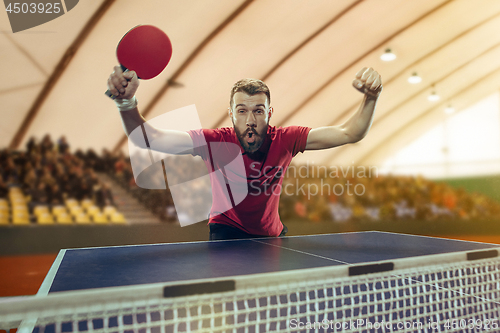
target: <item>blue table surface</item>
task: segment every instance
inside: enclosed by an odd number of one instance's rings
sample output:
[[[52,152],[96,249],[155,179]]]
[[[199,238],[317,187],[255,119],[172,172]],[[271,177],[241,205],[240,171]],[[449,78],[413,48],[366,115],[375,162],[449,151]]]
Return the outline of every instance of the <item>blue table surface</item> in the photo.
[[[454,252],[493,248],[499,245],[383,232],[356,232],[321,235],[222,241],[123,246],[63,250],[60,255],[62,260],[54,264],[51,270],[55,274],[52,281],[43,282],[50,284],[43,287],[52,292],[164,282],[185,281],[196,279],[214,278],[312,268],[336,265],[353,264]]]

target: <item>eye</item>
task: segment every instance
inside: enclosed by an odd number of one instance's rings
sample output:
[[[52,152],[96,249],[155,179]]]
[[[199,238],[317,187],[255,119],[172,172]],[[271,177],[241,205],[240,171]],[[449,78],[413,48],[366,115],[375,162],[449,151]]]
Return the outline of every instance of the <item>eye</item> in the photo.
[[[265,112],[261,109],[257,109],[256,111],[255,109],[255,113],[259,114],[263,114]]]

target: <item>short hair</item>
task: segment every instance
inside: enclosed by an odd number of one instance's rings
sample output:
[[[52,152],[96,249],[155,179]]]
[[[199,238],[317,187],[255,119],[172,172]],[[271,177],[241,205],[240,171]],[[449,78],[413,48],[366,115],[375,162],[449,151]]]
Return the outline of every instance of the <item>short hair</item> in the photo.
[[[230,101],[230,106],[233,107],[233,98],[236,92],[243,92],[251,96],[262,93],[266,95],[269,106],[270,104],[270,93],[269,89],[266,84],[262,81],[257,79],[246,78],[238,81],[233,86],[231,90]]]

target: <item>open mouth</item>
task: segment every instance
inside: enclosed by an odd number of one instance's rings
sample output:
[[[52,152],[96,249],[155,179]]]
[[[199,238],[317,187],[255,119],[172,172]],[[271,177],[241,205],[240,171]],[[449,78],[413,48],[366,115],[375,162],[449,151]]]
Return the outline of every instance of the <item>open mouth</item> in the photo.
[[[250,144],[255,142],[256,134],[254,132],[250,131],[249,131],[246,136],[246,142]]]

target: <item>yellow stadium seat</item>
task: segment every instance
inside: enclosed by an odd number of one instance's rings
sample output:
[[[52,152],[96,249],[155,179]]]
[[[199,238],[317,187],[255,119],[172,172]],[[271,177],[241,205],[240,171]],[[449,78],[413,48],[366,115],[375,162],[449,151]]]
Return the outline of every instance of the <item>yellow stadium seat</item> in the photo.
[[[8,206],[4,206],[0,205],[0,212],[7,212],[7,213],[9,212],[9,208]]]
[[[0,198],[0,207],[7,207],[9,206],[8,201],[8,200],[2,198],[1,200]]]
[[[79,204],[77,200],[75,199],[69,198],[65,200],[66,207],[68,207],[68,209],[69,209],[74,206],[79,206]]]
[[[62,205],[52,206],[52,213],[55,217],[56,216],[60,214],[67,214],[67,210],[65,206]]]
[[[14,205],[26,204],[27,201],[26,201],[25,197],[21,195],[22,196],[13,196],[9,199],[11,199],[11,203]]]
[[[46,214],[49,213],[49,209],[48,206],[44,205],[38,205],[33,208],[33,212],[35,216],[38,216],[42,214]]]
[[[13,224],[21,225],[25,225],[30,223],[29,219],[29,215],[27,212],[21,211],[14,211],[12,215],[12,220]]]
[[[70,214],[74,216],[78,215],[82,213],[83,213],[83,208],[79,206],[72,206],[68,209],[70,210]]]
[[[57,223],[62,224],[72,224],[73,222],[73,220],[71,216],[66,212],[61,212],[54,216]]]
[[[105,206],[103,210],[104,214],[105,214],[110,217],[113,213],[117,212],[116,208],[113,206]]]
[[[98,212],[93,215],[92,218],[94,222],[94,223],[99,224],[104,224],[108,223],[108,219],[106,215],[104,213]]]
[[[83,199],[81,203],[81,206],[85,209],[86,209],[91,206],[94,205],[93,201],[90,199]]]
[[[88,215],[82,212],[76,215],[75,216],[75,222],[79,224],[86,224],[91,223],[91,221]]]
[[[101,212],[100,211],[99,207],[94,205],[91,205],[86,207],[87,215],[88,213],[91,217],[92,216],[96,214]]]
[[[25,204],[15,204],[17,205],[13,205],[12,210],[13,214],[17,212],[25,213],[28,214],[28,206]]]
[[[2,211],[0,211],[0,225],[5,225],[9,223],[9,216],[8,212]]]
[[[118,212],[114,212],[116,213],[112,214],[110,219],[112,223],[119,224],[126,224],[126,222],[125,218],[123,214]]]
[[[12,210],[12,215],[15,216],[25,216],[29,217],[29,213],[28,210],[21,207],[17,207],[17,208]]]
[[[13,217],[12,223],[16,225],[29,225],[29,219],[20,217]]]
[[[53,224],[54,222],[53,216],[48,212],[43,212],[38,215],[37,216],[37,222],[40,224]]]

